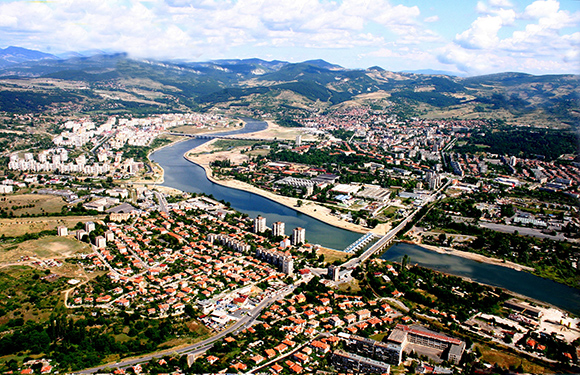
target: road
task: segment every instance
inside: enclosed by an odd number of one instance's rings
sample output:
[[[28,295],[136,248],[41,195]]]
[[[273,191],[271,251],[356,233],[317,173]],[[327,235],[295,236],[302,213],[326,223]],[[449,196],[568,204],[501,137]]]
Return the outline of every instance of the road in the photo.
[[[101,372],[105,369],[118,368],[126,368],[140,363],[144,363],[156,358],[160,358],[166,355],[179,354],[198,354],[207,351],[217,341],[230,334],[234,334],[252,325],[260,314],[263,309],[275,301],[291,293],[297,288],[293,285],[285,288],[273,296],[266,298],[234,324],[228,328],[209,338],[200,342],[180,348],[170,349],[133,359],[128,359],[117,363],[104,365],[76,372],[79,374],[88,374]]]
[[[522,227],[512,225],[500,224],[484,222],[480,222],[478,226],[496,231],[507,233],[513,233],[516,231],[521,235],[523,235],[540,238],[544,238],[551,239],[557,241],[567,241],[567,238],[560,233],[559,232],[556,236],[544,233],[541,230],[532,228]]]
[[[112,133],[101,138],[97,143],[97,144],[88,152],[92,154],[93,153],[103,144],[111,138],[115,136],[118,132],[117,130]]]
[[[354,268],[365,261],[374,254],[390,244],[398,233],[411,221],[422,208],[435,200],[440,192],[444,190],[450,183],[449,180],[445,185],[441,186],[438,190],[434,191],[425,201],[423,205],[419,207],[408,216],[404,220],[382,237],[374,244],[366,250],[363,254],[358,257],[353,258],[341,265],[341,268],[345,269]]]
[[[154,193],[157,198],[159,205],[160,212],[161,211],[167,213],[169,212],[167,205],[168,204],[163,194],[160,193],[156,191]]]

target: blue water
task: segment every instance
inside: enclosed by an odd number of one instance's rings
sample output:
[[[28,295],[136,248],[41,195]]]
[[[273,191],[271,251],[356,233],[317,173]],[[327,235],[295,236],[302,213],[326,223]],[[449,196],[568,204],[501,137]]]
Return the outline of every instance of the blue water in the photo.
[[[165,181],[163,185],[189,192],[212,194],[217,200],[224,200],[231,203],[231,207],[254,218],[260,215],[266,218],[268,226],[277,221],[285,222],[286,235],[290,235],[293,229],[297,227],[306,228],[306,240],[313,244],[319,244],[325,247],[342,250],[362,236],[361,234],[338,228],[327,224],[263,197],[252,193],[221,186],[208,180],[204,169],[186,160],[183,156],[186,152],[208,141],[204,139],[192,139],[158,150],[149,157],[164,168]],[[244,119],[246,125],[243,129],[219,134],[222,135],[251,133],[267,128],[267,122]]]
[[[408,255],[410,259],[409,264],[417,264],[438,271],[469,278],[474,281],[503,288],[532,298],[552,304],[574,313],[580,315],[580,290],[546,279],[535,276],[527,272],[514,270],[509,268],[480,262],[456,256],[434,252],[414,244],[402,243],[395,243],[380,258],[392,261],[401,261],[404,255]]]
[[[255,194],[218,185],[208,180],[204,169],[186,160],[183,156],[186,152],[208,141],[209,140],[191,139],[159,150],[151,155],[151,159],[161,165],[166,173],[164,185],[184,191],[211,194],[217,199],[228,201],[234,209],[247,214],[253,218],[259,215],[266,217],[269,226],[276,221],[286,222],[285,230],[288,236],[295,227],[305,227],[307,242],[335,249],[342,250],[362,236],[361,234],[352,232],[329,225],[285,206]],[[475,281],[503,288],[538,300],[547,302],[576,314],[580,314],[580,291],[552,281],[541,278],[525,272],[520,272],[504,267],[486,264],[455,256],[433,252],[416,245],[400,243],[393,246],[381,257],[388,260],[400,260],[406,254],[411,257],[411,262],[439,271],[470,278]],[[245,119],[246,125],[243,129],[219,134],[242,134],[263,130],[268,126],[265,122]]]

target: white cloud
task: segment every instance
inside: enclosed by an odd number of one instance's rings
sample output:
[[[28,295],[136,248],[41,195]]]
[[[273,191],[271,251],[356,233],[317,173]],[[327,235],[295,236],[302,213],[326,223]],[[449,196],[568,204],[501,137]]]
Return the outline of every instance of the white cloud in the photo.
[[[489,2],[491,7],[512,7],[513,5],[510,1],[506,0],[490,0]]]
[[[18,21],[17,17],[12,16],[8,15],[0,14],[0,27],[4,27],[13,28],[17,26]]]
[[[541,18],[547,15],[553,14],[557,12],[559,8],[559,2],[555,0],[540,0],[534,2],[526,7],[524,15],[533,18]]]
[[[80,3],[70,0],[43,3],[14,1],[0,4],[0,27],[9,27],[14,32],[28,35],[28,42],[31,31],[50,41],[51,50],[117,49],[138,56],[157,57],[186,57],[193,54],[188,50],[193,46],[208,54],[242,45],[277,46],[297,46],[323,48],[349,48],[384,42],[383,36],[377,32],[370,33],[364,29],[371,24],[378,24],[399,36],[402,43],[418,42],[437,39],[436,35],[422,26],[418,20],[420,12],[417,6],[392,5],[388,0],[345,0],[340,3],[335,2],[306,0],[279,0],[275,2],[255,0],[153,0],[146,2],[131,0],[116,2],[97,0],[86,0]]]
[[[42,2],[11,0],[0,0],[0,39],[4,43],[59,53],[69,50],[99,49],[125,51],[136,57],[160,58],[213,58],[226,55],[233,50],[259,55],[263,51],[280,51],[276,58],[290,58],[292,50],[308,56],[307,49],[316,49],[311,56],[317,58],[323,49],[333,49],[331,56],[349,55],[374,58],[373,64],[380,65],[381,59],[423,62],[428,68],[436,60],[459,66],[466,71],[504,70],[512,66],[514,71],[524,61],[544,70],[541,61],[553,62],[555,67],[566,68],[578,57],[579,33],[568,31],[564,28],[579,28],[580,14],[562,10],[557,0],[527,0],[528,6],[518,13],[510,0],[482,0],[477,3],[478,16],[467,29],[456,31],[454,41],[446,40],[428,26],[443,27],[437,15],[425,17],[418,6],[394,4],[394,0],[279,0],[275,1],[253,0],[85,0],[65,0]]]
[[[469,29],[460,34],[457,34],[455,39],[458,44],[466,48],[475,49],[484,49],[493,48],[499,41],[497,34],[503,24],[502,18],[498,16],[489,16],[480,17],[474,21]]]
[[[362,54],[361,57],[371,56],[374,57],[380,57],[384,58],[398,56],[390,49],[386,48],[382,48],[378,50],[376,50],[366,54]]]
[[[577,27],[580,20],[580,12],[571,13],[559,9],[559,2],[551,0],[539,0],[529,5],[525,10],[522,16],[523,18],[532,19],[538,22],[527,24],[523,30],[518,30],[513,32],[511,37],[505,39],[500,42],[499,47],[506,50],[517,51],[527,51],[534,54],[550,56],[559,55],[559,51],[565,51],[570,48],[574,48],[574,34],[563,34],[562,29],[569,27]]]

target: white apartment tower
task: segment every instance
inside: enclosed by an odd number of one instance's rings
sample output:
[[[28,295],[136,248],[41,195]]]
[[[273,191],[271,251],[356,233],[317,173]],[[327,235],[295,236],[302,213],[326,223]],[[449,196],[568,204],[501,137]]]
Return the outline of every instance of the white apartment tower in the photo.
[[[262,217],[263,216],[258,216],[258,217],[254,219],[254,233],[258,233],[256,234],[263,233],[266,229],[266,218]]]
[[[280,236],[284,236],[285,232],[285,223],[283,222],[274,222],[272,225],[272,233],[274,237]]]
[[[95,226],[94,222],[90,221],[89,221],[85,223],[85,231],[88,233],[93,232],[91,231],[95,230]]]
[[[294,275],[293,274],[293,260],[292,256],[288,255],[282,259],[282,272],[287,275],[290,276]]]
[[[305,242],[305,229],[300,227],[296,227],[298,228],[294,228],[292,238],[292,245],[297,246],[297,245],[302,243],[303,245]]]

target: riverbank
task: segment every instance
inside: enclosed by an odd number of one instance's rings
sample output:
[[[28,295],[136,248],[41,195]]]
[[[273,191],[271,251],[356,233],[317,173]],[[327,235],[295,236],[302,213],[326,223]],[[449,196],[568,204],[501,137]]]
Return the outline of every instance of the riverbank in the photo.
[[[343,229],[359,233],[368,233],[370,229],[348,222],[342,220],[330,213],[330,209],[311,201],[300,199],[303,203],[298,207],[298,199],[289,197],[281,196],[265,190],[256,187],[244,182],[233,179],[223,179],[215,177],[210,167],[211,161],[223,159],[235,159],[231,161],[235,163],[244,161],[240,159],[248,156],[240,154],[234,158],[231,152],[211,153],[214,139],[189,151],[184,155],[185,159],[203,168],[208,179],[212,182],[226,187],[253,193],[295,210],[330,225]]]
[[[414,241],[408,241],[411,243],[422,247],[429,250],[442,254],[446,254],[460,257],[483,263],[495,265],[513,269],[517,271],[523,271],[534,272],[535,270],[534,268],[526,266],[509,261],[504,261],[500,259],[488,257],[480,254],[470,252],[462,251],[456,249],[445,247],[436,246],[413,242]]]
[[[191,139],[190,137],[182,136],[176,136],[174,137],[181,137],[172,141],[171,142],[150,150],[147,155],[147,159],[148,159],[153,169],[157,167],[158,171],[156,174],[158,177],[153,181],[140,180],[131,182],[132,184],[153,185],[163,184],[165,180],[164,181],[165,172],[163,168],[158,164],[154,162],[150,159],[151,154],[167,147],[174,146],[175,144],[187,141]],[[195,133],[195,135],[213,134],[217,134],[225,132],[232,131],[232,129],[226,128],[221,129],[207,129],[207,131],[202,131],[198,133]],[[238,118],[242,125],[240,128],[241,129],[245,128],[246,122]],[[159,137],[169,134],[169,132],[160,133]],[[181,192],[176,189],[171,189],[175,192]]]

